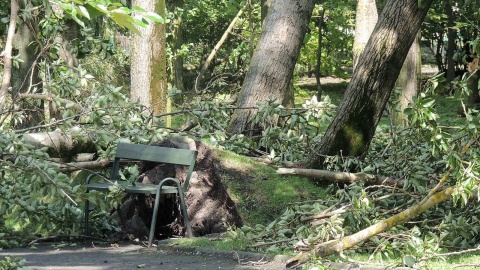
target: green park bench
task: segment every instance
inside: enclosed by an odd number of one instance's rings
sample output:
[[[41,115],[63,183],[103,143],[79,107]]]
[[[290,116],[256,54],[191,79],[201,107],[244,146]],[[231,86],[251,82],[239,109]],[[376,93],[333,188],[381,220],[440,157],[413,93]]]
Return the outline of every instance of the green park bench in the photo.
[[[92,174],[87,177],[85,182],[86,186],[86,192],[93,190],[105,192],[109,192],[111,186],[118,184],[126,193],[147,194],[155,195],[155,201],[148,241],[148,249],[152,245],[160,199],[160,194],[179,194],[180,202],[188,237],[192,237],[192,233],[189,222],[186,204],[185,205],[184,193],[188,187],[195,163],[197,151],[183,149],[134,144],[119,143],[117,146],[116,154],[111,175],[107,180],[100,182],[91,182],[91,178],[100,174]],[[169,177],[162,180],[157,184],[133,183],[129,184],[125,181],[117,179],[119,172],[121,159],[162,163],[189,166],[183,188],[177,179]],[[88,218],[90,210],[89,200],[85,200],[84,225],[85,234],[89,236]]]

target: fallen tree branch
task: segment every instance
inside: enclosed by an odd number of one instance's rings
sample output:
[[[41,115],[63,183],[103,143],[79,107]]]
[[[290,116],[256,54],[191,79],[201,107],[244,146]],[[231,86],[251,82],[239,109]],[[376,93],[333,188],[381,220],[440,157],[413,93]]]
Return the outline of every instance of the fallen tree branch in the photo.
[[[435,254],[428,256],[423,257],[418,260],[422,261],[425,261],[433,258],[449,256],[454,255],[458,255],[466,253],[475,252],[480,250],[480,246],[478,246],[478,247],[470,249],[453,252],[437,254]]]
[[[59,167],[61,172],[70,172],[80,170],[90,170],[99,169],[107,167],[111,165],[112,161],[111,161],[107,159],[101,159],[97,161],[86,161],[67,163],[53,163]]]
[[[290,268],[297,267],[307,262],[311,257],[316,256],[323,257],[341,252],[354,246],[368,239],[373,236],[390,229],[409,220],[431,208],[451,198],[455,188],[453,187],[449,187],[436,193],[430,197],[422,204],[417,204],[389,218],[379,222],[369,227],[351,235],[338,239],[328,241],[316,246],[311,250],[306,252],[302,252],[287,261],[286,266]]]
[[[318,179],[324,180],[336,183],[353,184],[351,183],[361,182],[367,185],[384,185],[397,187],[402,188],[404,184],[402,180],[388,177],[376,176],[372,176],[362,172],[357,173],[339,172],[333,172],[325,170],[306,169],[300,168],[281,168],[277,169],[277,174],[292,175],[297,175],[304,176],[309,178]]]
[[[67,99],[59,98],[54,98],[54,97],[50,95],[40,94],[22,93],[17,96],[18,99],[27,99],[27,98],[44,100],[49,101],[57,101],[66,106],[71,106],[77,111],[83,111],[83,107],[73,101]]]

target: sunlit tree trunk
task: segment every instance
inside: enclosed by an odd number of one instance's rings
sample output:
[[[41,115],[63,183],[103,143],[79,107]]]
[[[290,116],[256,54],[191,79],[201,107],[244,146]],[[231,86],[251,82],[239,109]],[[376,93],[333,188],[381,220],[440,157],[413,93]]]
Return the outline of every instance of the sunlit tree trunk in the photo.
[[[325,155],[362,156],[366,154],[378,123],[382,114],[404,61],[431,4],[432,0],[423,1],[420,7],[417,0],[389,0],[384,8],[377,24],[363,52],[359,58],[358,64],[353,74],[342,101],[337,109],[337,113],[321,141],[307,158],[305,166],[311,168],[321,168]]]
[[[363,51],[373,31],[378,20],[378,15],[376,1],[374,0],[359,0],[357,3],[356,12],[356,16],[355,31],[353,49],[353,55],[354,59],[353,63],[354,68],[356,67],[360,53]]]
[[[5,49],[2,53],[3,63],[3,70],[2,83],[0,87],[0,116],[2,116],[5,106],[7,95],[7,91],[10,86],[12,73],[12,52],[14,33],[15,35],[16,23],[18,16],[19,6],[17,0],[11,0],[11,6],[9,28],[8,33],[6,39]],[[0,122],[4,120],[0,118]]]
[[[140,101],[145,108],[155,115],[169,111],[167,99],[167,84],[166,61],[166,45],[165,24],[160,24],[151,22],[149,26],[145,28],[138,28],[141,34],[132,36],[131,90],[131,99]],[[132,5],[141,7],[146,10],[155,12],[165,18],[165,0],[156,1],[154,0],[143,1],[139,0],[133,0]]]
[[[292,0],[273,0],[265,19],[262,34],[250,64],[249,70],[246,75],[239,98],[238,106],[244,108],[257,106],[257,103],[261,101],[276,100],[282,103],[289,84],[293,76],[293,71],[314,6],[314,0],[304,0],[300,1]],[[247,130],[249,134],[255,134],[261,132],[262,127],[256,127],[251,122],[257,111],[256,109],[239,109],[234,112],[229,128],[230,133],[243,133]]]

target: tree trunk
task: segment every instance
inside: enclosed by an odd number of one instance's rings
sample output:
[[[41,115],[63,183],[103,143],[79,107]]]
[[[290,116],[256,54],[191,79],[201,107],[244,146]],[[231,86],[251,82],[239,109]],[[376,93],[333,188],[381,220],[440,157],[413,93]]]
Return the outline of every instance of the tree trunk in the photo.
[[[424,1],[420,7],[417,0],[390,0],[384,8],[379,20],[371,37],[359,59],[357,67],[347,88],[343,99],[337,110],[337,114],[328,128],[322,140],[307,158],[305,165],[310,168],[322,168],[324,155],[362,156],[366,154],[377,125],[385,107],[406,56],[420,28],[422,22],[433,0]]]
[[[358,60],[361,53],[364,49],[373,31],[378,20],[378,15],[376,1],[374,0],[359,0],[357,3],[356,12],[356,16],[355,31],[353,49],[353,68],[357,67]]]
[[[184,92],[183,71],[183,56],[179,54],[179,50],[180,51],[184,42],[183,39],[183,28],[182,23],[183,25],[182,17],[177,13],[176,16],[172,23],[173,27],[171,40],[173,51],[173,55],[174,57],[173,62],[173,66],[171,71],[172,75],[172,86]],[[180,8],[183,8],[184,2],[183,0],[168,1],[171,3],[171,10],[174,11]]]
[[[324,181],[328,181],[334,183],[341,183],[345,184],[362,183],[366,185],[379,185],[392,186],[402,188],[404,184],[402,180],[388,177],[378,176],[371,176],[365,173],[361,172],[357,173],[341,172],[334,172],[326,170],[320,170],[297,168],[278,168],[277,171],[278,174],[291,175],[298,175],[314,179],[313,181],[317,182]]]
[[[18,16],[19,6],[16,0],[11,0],[11,6],[10,19],[5,49],[2,54],[3,57],[4,67],[2,79],[2,83],[0,87],[0,115],[3,115],[4,108],[8,89],[10,85],[12,73],[12,45],[16,27],[16,23]],[[0,119],[1,123],[3,122],[3,119]]]
[[[60,158],[64,161],[69,162],[75,154],[82,153],[92,153],[96,152],[96,149],[94,141],[94,135],[87,135],[74,130],[70,134],[65,134],[60,131],[47,132],[43,133],[29,133],[23,135],[23,140],[27,143],[32,145],[38,149],[45,147],[48,148],[47,152],[51,158],[52,157]]]
[[[315,73],[317,92],[317,100],[321,100],[322,93],[321,80],[320,82],[321,72],[321,65],[322,47],[323,33],[323,29],[325,13],[325,9],[326,8],[322,7],[322,11],[317,19],[318,37],[318,46],[316,55],[317,57],[316,62]]]
[[[18,68],[13,68],[12,79],[12,99],[15,103],[19,94],[24,93],[42,93],[42,81],[38,76],[38,71],[37,62],[39,54],[38,50],[36,48],[36,35],[38,32],[38,21],[34,14],[32,13],[30,18],[20,23],[14,38],[14,46],[18,51],[19,59]],[[12,125],[16,128],[23,128],[35,126],[44,121],[45,120],[43,104],[43,100],[23,100],[19,105],[23,111],[24,119],[20,122],[12,121]],[[22,1],[19,2],[20,9],[29,8],[30,4]]]
[[[268,13],[268,11],[270,7],[272,0],[261,0],[261,16],[262,26]]]
[[[455,20],[453,12],[452,4],[450,0],[445,0],[445,13],[447,17],[447,37],[446,60],[446,75],[447,83],[452,82],[455,78],[455,65],[453,57],[454,57],[455,49],[456,30],[454,28],[455,24]],[[448,90],[450,92],[450,86]]]
[[[407,108],[409,104],[413,103],[413,98],[418,94],[421,84],[421,67],[420,34],[420,32],[415,39],[408,53],[398,77],[396,85],[400,90],[397,99],[398,101],[397,108],[392,108],[392,117],[396,126],[403,127],[408,126],[407,119],[403,112]]]
[[[166,43],[165,24],[152,23],[146,28],[139,27],[140,35],[133,35],[131,72],[131,99],[137,100],[155,115],[168,111],[167,92],[166,55]],[[135,0],[131,4],[139,6],[148,11],[153,11],[165,18],[165,0],[156,1],[152,0],[147,1]]]
[[[237,106],[241,108],[250,107],[255,107],[259,101],[277,100],[280,103],[282,103],[289,84],[293,76],[293,71],[314,6],[314,0],[308,0],[300,1],[292,0],[273,0],[268,13],[265,19],[263,30],[260,39],[244,81]],[[235,111],[232,117],[229,128],[229,133],[241,133],[252,130],[251,134],[255,134],[261,132],[261,127],[256,127],[251,123],[254,116],[258,111],[255,109],[240,109]]]

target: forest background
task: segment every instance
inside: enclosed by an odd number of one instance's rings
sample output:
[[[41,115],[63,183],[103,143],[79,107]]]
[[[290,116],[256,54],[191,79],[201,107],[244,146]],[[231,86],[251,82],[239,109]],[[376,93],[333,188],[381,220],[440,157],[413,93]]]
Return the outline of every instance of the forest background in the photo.
[[[479,28],[480,6],[474,1],[332,1],[132,1],[21,1],[1,2],[2,86],[0,90],[0,146],[2,150],[0,213],[5,218],[0,223],[0,244],[5,247],[18,244],[18,232],[27,230],[45,234],[79,234],[82,212],[79,202],[86,196],[72,170],[101,168],[113,154],[116,142],[152,143],[175,133],[206,141],[212,146],[294,167],[278,171],[282,173],[306,174],[316,179],[336,179],[343,171],[349,185],[335,184],[334,201],[303,206],[303,212],[328,215],[310,226],[284,227],[290,221],[270,223],[272,231],[289,239],[306,239],[307,247],[295,246],[301,253],[291,261],[291,265],[306,263],[311,257],[337,253],[364,242],[362,248],[388,257],[402,249],[404,264],[411,265],[443,251],[472,248],[478,243],[478,175],[477,128]],[[340,103],[333,102],[320,80],[326,76],[349,79],[349,83],[332,94],[345,91]],[[266,227],[232,231],[230,237],[251,241]],[[315,77],[315,90],[306,92],[298,82],[305,77]],[[421,64],[431,64],[440,73],[428,76],[421,73]],[[97,194],[89,197],[107,209],[112,206]],[[75,155],[83,152],[95,153],[89,161]],[[285,221],[298,216],[294,210],[287,210]],[[101,229],[112,229],[112,224],[103,224]]]

